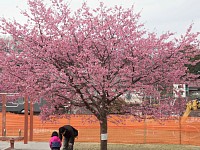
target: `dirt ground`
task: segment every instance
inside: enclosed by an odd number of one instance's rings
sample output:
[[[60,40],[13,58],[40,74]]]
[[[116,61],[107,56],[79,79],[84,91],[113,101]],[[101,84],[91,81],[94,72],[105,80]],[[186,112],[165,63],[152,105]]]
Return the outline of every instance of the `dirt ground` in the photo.
[[[163,144],[108,144],[108,150],[199,150],[200,148],[200,146],[184,145],[179,145]],[[100,144],[98,143],[81,143],[77,142],[76,144],[75,142],[74,150],[99,150],[100,148]]]

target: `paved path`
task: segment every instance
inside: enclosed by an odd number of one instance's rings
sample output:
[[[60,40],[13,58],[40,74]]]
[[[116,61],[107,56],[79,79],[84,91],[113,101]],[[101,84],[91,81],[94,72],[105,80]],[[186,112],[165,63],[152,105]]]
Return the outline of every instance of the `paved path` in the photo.
[[[28,144],[25,144],[22,142],[21,141],[19,142],[16,141],[14,145],[15,150],[50,150],[49,145],[49,143],[47,142],[30,142],[29,140]],[[4,150],[9,147],[10,147],[10,143],[7,141],[0,141],[0,150]]]

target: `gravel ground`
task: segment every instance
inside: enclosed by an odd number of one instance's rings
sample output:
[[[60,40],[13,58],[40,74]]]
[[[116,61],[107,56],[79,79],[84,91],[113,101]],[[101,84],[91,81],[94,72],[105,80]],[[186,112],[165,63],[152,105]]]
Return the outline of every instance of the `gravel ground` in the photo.
[[[200,150],[200,146],[184,145],[177,145],[161,144],[108,144],[108,150]],[[98,150],[100,149],[100,145],[97,143],[76,143],[74,149],[75,150]]]

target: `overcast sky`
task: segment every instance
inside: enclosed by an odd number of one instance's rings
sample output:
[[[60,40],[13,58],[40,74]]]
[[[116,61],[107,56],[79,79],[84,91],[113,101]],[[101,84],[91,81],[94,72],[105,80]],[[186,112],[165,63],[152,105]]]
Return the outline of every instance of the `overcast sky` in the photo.
[[[154,31],[160,34],[169,31],[175,32],[178,35],[184,34],[186,30],[190,24],[194,23],[193,32],[200,31],[200,0],[87,0],[89,6],[94,7],[98,5],[100,1],[104,2],[107,6],[121,5],[127,8],[134,4],[137,12],[141,11],[141,17],[140,21],[145,23],[145,27],[150,31]],[[20,16],[20,9],[25,10],[27,7],[26,0],[0,0],[0,17],[13,18],[17,20],[22,22],[25,20],[21,14]],[[86,0],[69,0],[71,8],[74,10],[80,7],[82,2]]]

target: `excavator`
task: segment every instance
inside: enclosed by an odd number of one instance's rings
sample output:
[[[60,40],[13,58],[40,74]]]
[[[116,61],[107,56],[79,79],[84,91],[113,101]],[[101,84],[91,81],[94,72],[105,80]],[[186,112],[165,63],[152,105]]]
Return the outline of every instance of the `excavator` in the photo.
[[[198,97],[197,99],[189,101],[186,105],[186,109],[183,115],[183,118],[190,117],[200,117],[200,100]]]

